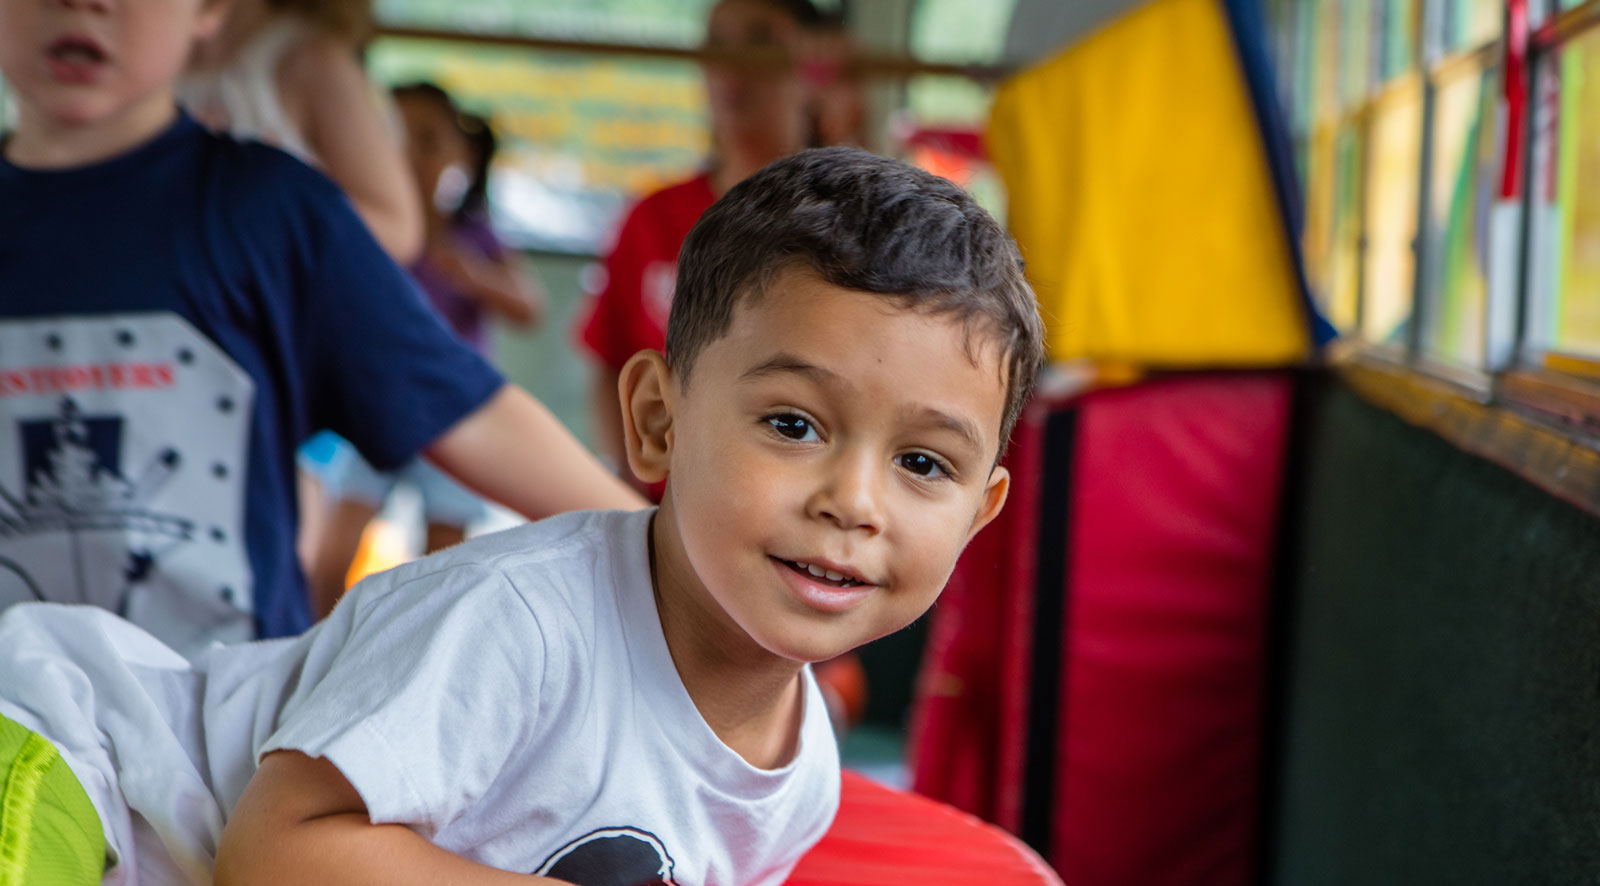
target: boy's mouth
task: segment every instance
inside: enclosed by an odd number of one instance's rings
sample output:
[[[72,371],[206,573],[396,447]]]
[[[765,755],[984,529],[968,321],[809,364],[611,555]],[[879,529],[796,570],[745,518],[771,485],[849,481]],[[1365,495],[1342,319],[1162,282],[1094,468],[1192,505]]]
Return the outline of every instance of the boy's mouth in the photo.
[[[842,588],[853,588],[871,584],[859,576],[800,561],[794,561],[773,557],[776,560],[792,570],[820,583]]]
[[[104,48],[90,38],[74,35],[60,38],[49,45],[47,52],[52,71],[56,77],[68,82],[84,82],[110,60]]]

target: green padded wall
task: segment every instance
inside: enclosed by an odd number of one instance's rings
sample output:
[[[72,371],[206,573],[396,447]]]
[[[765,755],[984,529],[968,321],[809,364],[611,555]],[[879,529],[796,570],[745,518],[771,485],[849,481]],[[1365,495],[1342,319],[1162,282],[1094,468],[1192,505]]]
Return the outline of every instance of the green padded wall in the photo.
[[[1270,820],[1269,882],[1291,886],[1366,884],[1600,884],[1600,521],[1364,401],[1337,382],[1311,385],[1304,405],[1298,478],[1291,502],[1284,622],[1286,641],[1275,813]]]

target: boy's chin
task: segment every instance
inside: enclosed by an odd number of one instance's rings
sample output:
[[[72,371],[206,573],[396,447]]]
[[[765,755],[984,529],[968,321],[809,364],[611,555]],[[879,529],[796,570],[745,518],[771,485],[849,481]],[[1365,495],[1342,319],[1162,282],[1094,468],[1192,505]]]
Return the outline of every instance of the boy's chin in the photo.
[[[94,126],[107,121],[113,116],[113,109],[105,102],[86,97],[70,97],[55,101],[42,103],[39,109],[41,116],[57,128],[66,129]]]
[[[864,641],[857,642],[854,638],[845,638],[826,636],[826,632],[814,632],[809,636],[801,631],[787,636],[767,638],[761,645],[770,653],[782,659],[792,662],[796,665],[815,664],[833,659],[850,651],[861,645]]]

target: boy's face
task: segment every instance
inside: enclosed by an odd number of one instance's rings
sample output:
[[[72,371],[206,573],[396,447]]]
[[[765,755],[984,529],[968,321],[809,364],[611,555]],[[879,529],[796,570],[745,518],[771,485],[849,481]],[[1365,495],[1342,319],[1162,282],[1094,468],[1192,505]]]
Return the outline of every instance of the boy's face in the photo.
[[[195,38],[216,30],[226,5],[218,0],[0,0],[0,70],[17,93],[22,110],[48,126],[70,128],[106,123],[155,102],[170,105],[170,88],[184,65]]]
[[[675,581],[739,642],[741,633],[771,654],[797,662],[824,660],[904,626],[924,612],[940,593],[964,545],[1002,507],[1008,484],[1006,471],[994,465],[1006,392],[1001,350],[979,339],[976,364],[967,354],[967,332],[955,317],[916,314],[878,296],[836,288],[801,270],[780,274],[764,296],[736,307],[730,330],[696,357],[686,387],[673,381],[664,399],[671,423],[664,454],[668,481],[657,551],[657,582]]]

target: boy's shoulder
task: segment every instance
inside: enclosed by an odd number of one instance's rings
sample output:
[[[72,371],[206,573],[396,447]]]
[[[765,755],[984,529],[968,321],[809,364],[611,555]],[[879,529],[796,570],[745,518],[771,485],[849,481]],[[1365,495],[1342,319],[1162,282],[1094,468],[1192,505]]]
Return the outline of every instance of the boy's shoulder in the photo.
[[[649,581],[647,535],[652,511],[583,511],[567,513],[478,537],[425,558],[395,568],[382,583],[393,589],[409,585],[459,585],[462,574],[473,576],[476,584],[493,583],[513,589],[527,604],[545,606],[564,600],[571,608],[586,609],[610,587],[624,582]]]
[[[642,534],[649,521],[650,511],[622,511],[586,510],[569,512],[479,536],[441,552],[442,565],[469,563],[502,571],[560,567],[564,562],[575,559],[592,559],[600,553],[633,541],[644,542]]]
[[[259,141],[236,138],[226,134],[202,130],[200,137],[205,140],[206,152],[211,157],[212,181],[222,199],[243,209],[257,211],[270,206],[322,206],[345,203],[342,192],[326,175],[286,151]]]

